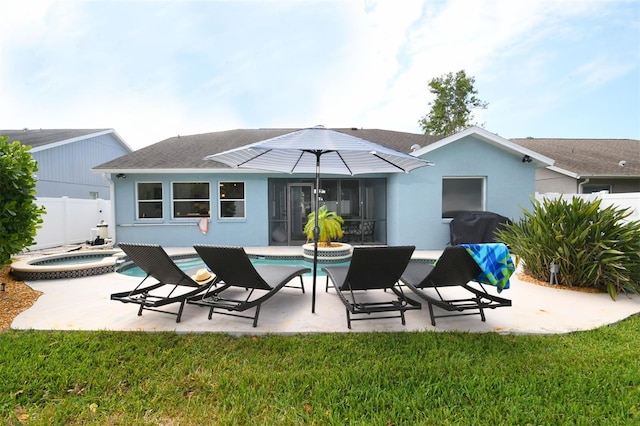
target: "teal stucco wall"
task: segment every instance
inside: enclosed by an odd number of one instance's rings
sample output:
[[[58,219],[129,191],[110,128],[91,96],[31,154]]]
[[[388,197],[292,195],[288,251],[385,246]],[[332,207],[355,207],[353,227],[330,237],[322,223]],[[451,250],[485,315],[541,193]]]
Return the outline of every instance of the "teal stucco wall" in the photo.
[[[114,178],[116,242],[158,243],[166,246],[189,247],[196,243],[243,246],[269,246],[268,178],[283,175],[251,172],[243,173],[237,171],[227,173],[221,172],[130,174],[121,179]],[[515,219],[522,217],[521,207],[530,209],[535,190],[535,163],[522,163],[522,156],[476,138],[471,134],[423,155],[435,166],[424,167],[407,174],[387,174],[386,224],[387,244],[392,245],[414,245],[419,249],[443,249],[449,242],[449,220],[442,218],[442,177],[484,177],[486,181],[486,194],[485,209]],[[171,182],[184,182],[205,181],[210,183],[211,216],[208,233],[204,235],[197,227],[198,218],[183,218],[175,219],[171,217]],[[219,181],[245,181],[246,197],[246,217],[242,219],[218,219],[217,190]],[[140,181],[162,182],[164,193],[164,219],[136,219],[135,183]]]
[[[389,244],[399,245],[404,244],[416,245],[417,249],[442,249],[449,243],[449,226],[450,220],[442,219],[442,177],[485,177],[486,183],[485,210],[495,212],[513,219],[522,217],[521,205],[530,210],[531,200],[535,193],[535,163],[522,163],[522,155],[516,155],[472,137],[468,136],[428,153],[424,157],[436,165],[420,168],[408,174],[391,176],[389,180],[388,201],[388,228]]]

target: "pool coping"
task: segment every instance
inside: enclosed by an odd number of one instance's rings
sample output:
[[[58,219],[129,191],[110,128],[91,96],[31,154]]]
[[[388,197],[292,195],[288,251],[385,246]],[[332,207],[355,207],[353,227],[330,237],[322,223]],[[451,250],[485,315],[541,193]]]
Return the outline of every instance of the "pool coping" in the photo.
[[[24,281],[61,279],[85,277],[104,274],[118,271],[132,261],[126,260],[127,256],[121,249],[113,249],[75,250],[66,252],[49,254],[19,260],[11,264],[11,273],[14,278]],[[245,247],[248,257],[258,259],[283,260],[308,260],[304,253],[302,246],[293,246],[284,251],[281,247]],[[169,256],[173,259],[181,259],[198,257],[196,250],[186,248],[168,250]],[[47,263],[62,259],[87,258],[92,256],[99,257],[98,261],[68,265],[61,265],[49,264]],[[344,262],[345,258],[325,258],[318,264],[327,265]],[[412,258],[411,262],[433,262],[435,258],[417,256]]]
[[[115,272],[118,262],[123,258],[124,254],[122,250],[116,249],[110,250],[85,250],[39,256],[14,262],[10,267],[12,276],[19,280],[26,281],[71,278],[83,277]],[[85,259],[88,257],[96,257],[97,261],[69,265],[49,264],[49,262],[53,262],[61,260]]]

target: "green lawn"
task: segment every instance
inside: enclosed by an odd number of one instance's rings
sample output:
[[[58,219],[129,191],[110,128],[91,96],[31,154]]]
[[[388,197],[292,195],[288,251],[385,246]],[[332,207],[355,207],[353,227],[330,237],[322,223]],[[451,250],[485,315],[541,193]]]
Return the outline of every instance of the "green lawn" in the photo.
[[[555,336],[525,336],[432,332],[327,334],[290,336],[234,337],[218,334],[176,334],[172,333],[11,331],[0,333],[0,424],[76,425],[81,424],[131,425],[296,424],[337,425],[478,425],[640,424],[640,315],[620,323],[595,330]]]

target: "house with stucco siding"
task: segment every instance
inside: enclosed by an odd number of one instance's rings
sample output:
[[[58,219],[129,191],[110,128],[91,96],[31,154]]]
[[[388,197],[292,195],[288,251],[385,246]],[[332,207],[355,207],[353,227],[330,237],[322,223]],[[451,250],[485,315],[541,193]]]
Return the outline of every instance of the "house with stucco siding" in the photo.
[[[289,174],[232,168],[203,157],[292,132],[300,129],[238,129],[233,130],[170,138],[94,167],[92,171],[107,176],[112,186],[115,215],[111,230],[118,242],[156,243],[166,246],[191,246],[195,244],[209,244],[247,246],[300,245],[306,241],[302,229],[312,208],[315,180],[313,175]],[[436,164],[404,174],[372,173],[355,177],[321,174],[320,185],[321,203],[342,216],[347,226],[358,230],[350,242],[356,244],[414,245],[420,249],[442,249],[449,243],[449,224],[455,212],[469,210],[492,211],[516,220],[522,215],[521,207],[529,207],[536,188],[536,171],[554,165],[551,158],[478,127],[471,127],[447,138],[377,129],[332,129],[426,159]]]

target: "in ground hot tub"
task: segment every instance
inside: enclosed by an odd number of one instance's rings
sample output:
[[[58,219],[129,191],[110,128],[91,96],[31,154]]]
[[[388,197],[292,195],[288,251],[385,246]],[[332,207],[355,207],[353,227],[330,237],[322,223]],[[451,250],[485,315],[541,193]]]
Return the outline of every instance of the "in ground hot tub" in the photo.
[[[82,251],[48,255],[19,261],[11,263],[11,273],[16,279],[24,281],[35,280],[45,280],[82,277],[114,272],[118,262],[124,255],[121,250],[89,250],[87,251]]]

